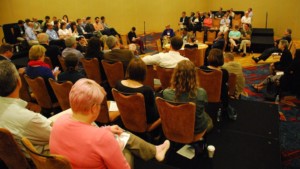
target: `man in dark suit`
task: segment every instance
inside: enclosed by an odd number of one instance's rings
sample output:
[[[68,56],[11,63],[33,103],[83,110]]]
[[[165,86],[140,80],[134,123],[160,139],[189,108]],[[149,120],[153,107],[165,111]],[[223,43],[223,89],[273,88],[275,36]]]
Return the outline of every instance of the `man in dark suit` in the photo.
[[[58,55],[59,57],[61,54],[60,48],[58,46],[54,45],[49,45],[49,36],[45,33],[41,33],[37,35],[38,40],[40,45],[44,46],[46,48],[46,52],[45,55],[50,58],[51,61],[53,66],[54,67],[58,66],[60,69],[61,71],[62,69],[62,68],[58,59]]]
[[[10,59],[13,55],[13,46],[8,44],[2,44],[0,48],[0,60],[9,60],[10,62]]]
[[[25,35],[24,21],[23,20],[19,20],[17,26],[16,24],[13,28],[13,31],[14,37],[17,38],[15,39],[20,41],[24,40],[25,36]]]
[[[275,41],[274,47],[270,48],[267,49],[263,51],[263,52],[260,56],[255,58],[256,57],[252,57],[252,58],[257,64],[260,60],[264,60],[265,61],[268,57],[272,55],[272,53],[278,52],[282,52],[278,47],[279,41],[282,40],[287,40],[289,44],[290,43],[292,39],[291,36],[292,30],[288,28],[288,29],[285,30],[284,35],[281,39]]]
[[[186,15],[186,13],[184,10],[182,13],[182,17],[180,17],[180,19],[179,24],[181,29],[186,28],[188,28],[189,24],[189,19]]]
[[[110,61],[113,62],[121,61],[123,64],[124,72],[126,71],[127,67],[127,66],[132,58],[134,58],[134,57],[133,53],[129,50],[125,49],[120,49],[120,43],[117,39],[117,38],[113,36],[109,36],[106,41],[107,46],[111,49],[111,51],[104,54],[104,60]]]
[[[86,23],[85,30],[87,33],[92,33],[96,30],[95,29],[92,23],[91,22],[91,17],[87,17],[86,19]]]

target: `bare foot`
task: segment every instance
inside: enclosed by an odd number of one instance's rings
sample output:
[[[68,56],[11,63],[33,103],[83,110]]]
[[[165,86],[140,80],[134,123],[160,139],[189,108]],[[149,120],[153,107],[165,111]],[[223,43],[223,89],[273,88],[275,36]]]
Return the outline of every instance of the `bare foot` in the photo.
[[[156,146],[156,153],[155,157],[157,161],[163,161],[165,157],[165,155],[170,146],[170,142],[169,140],[165,140],[163,144]]]

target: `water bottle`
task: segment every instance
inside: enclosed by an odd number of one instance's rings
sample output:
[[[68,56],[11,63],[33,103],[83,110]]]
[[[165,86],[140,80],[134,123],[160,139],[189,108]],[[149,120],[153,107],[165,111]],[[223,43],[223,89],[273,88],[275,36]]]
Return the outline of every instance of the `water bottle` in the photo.
[[[217,114],[217,122],[220,122],[221,121],[221,117],[222,113],[221,108],[219,108]]]

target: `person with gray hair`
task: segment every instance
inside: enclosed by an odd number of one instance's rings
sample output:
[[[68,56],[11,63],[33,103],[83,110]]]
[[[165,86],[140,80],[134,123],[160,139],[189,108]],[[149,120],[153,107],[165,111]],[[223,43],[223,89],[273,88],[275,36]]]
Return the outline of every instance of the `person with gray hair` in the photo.
[[[0,47],[0,60],[9,60],[10,62],[10,59],[13,55],[13,46],[9,44],[2,44]]]
[[[276,40],[274,43],[274,47],[270,48],[267,49],[263,51],[263,52],[260,56],[255,58],[256,57],[252,57],[252,58],[257,64],[260,60],[264,60],[264,61],[272,55],[272,53],[279,52],[277,53],[282,52],[279,48],[279,46],[278,45],[281,40],[285,40],[289,43],[290,43],[292,39],[291,34],[292,34],[292,30],[288,28],[287,28],[284,33],[284,36],[280,39]]]
[[[41,45],[46,48],[46,50],[45,55],[50,58],[51,61],[53,66],[54,67],[58,66],[60,69],[61,71],[62,69],[62,68],[58,59],[59,58],[57,57],[61,55],[61,51],[59,47],[55,45],[50,45],[49,42],[49,35],[45,33],[41,33],[37,35],[38,40],[40,44]]]
[[[106,41],[107,46],[111,49],[111,51],[106,53],[104,53],[104,60],[106,60],[110,62],[114,62],[121,61],[123,64],[124,72],[126,72],[127,66],[131,60],[134,56],[132,52],[130,50],[126,49],[120,49],[120,43],[117,38],[113,36],[109,36]]]
[[[245,79],[242,68],[241,64],[238,62],[234,61],[234,55],[231,53],[225,53],[224,56],[224,62],[225,62],[222,68],[226,69],[229,73],[233,73],[236,74],[237,78],[235,90],[234,96],[232,97],[236,98],[239,98],[240,94],[242,94],[244,91],[245,83]]]
[[[62,57],[66,57],[68,54],[73,53],[80,59],[80,58],[84,58],[83,54],[78,50],[76,49],[77,47],[77,42],[75,37],[69,37],[65,39],[65,43],[66,47],[62,52]]]
[[[22,137],[28,138],[33,144],[39,153],[47,153],[49,150],[48,146],[51,128],[51,121],[46,118],[39,113],[36,113],[26,109],[27,103],[19,98],[19,92],[22,85],[22,82],[19,76],[19,74],[14,64],[6,60],[2,60],[4,61],[0,61],[0,122],[0,128],[5,128],[9,130],[13,135],[16,141],[24,153],[26,152],[20,141]],[[24,154],[28,157],[30,156]]]

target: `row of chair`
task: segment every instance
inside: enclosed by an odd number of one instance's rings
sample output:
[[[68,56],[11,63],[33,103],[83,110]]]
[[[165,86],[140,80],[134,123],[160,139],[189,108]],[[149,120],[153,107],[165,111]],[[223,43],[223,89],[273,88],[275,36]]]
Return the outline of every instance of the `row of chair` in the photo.
[[[4,166],[0,166],[1,168],[18,169],[29,169],[33,168],[40,169],[70,169],[72,168],[70,162],[64,157],[60,155],[43,155],[37,152],[33,145],[32,144],[27,138],[23,137],[21,141],[26,150],[26,151],[30,156],[35,166],[32,166],[27,160],[12,135],[8,130],[4,128],[0,128],[0,160],[2,161],[2,165],[6,165]]]

